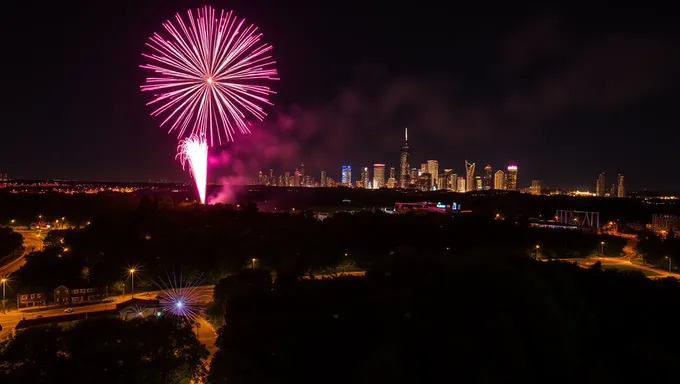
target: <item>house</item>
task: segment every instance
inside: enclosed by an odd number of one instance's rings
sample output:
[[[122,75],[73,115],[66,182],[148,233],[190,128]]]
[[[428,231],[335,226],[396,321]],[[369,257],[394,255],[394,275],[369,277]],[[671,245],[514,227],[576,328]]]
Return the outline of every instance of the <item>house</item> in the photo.
[[[97,287],[88,287],[84,288],[76,288],[72,289],[70,295],[72,305],[73,304],[89,302],[98,301],[102,299],[101,292],[101,288]]]
[[[69,289],[68,287],[61,285],[54,290],[54,300],[55,304],[64,305],[71,304],[75,304],[99,301],[102,298],[101,293],[101,288],[97,287],[90,287]]]
[[[29,292],[31,293],[25,292],[27,293],[17,293],[17,308],[27,307],[42,306],[46,305],[46,297],[47,295],[43,292]]]
[[[57,304],[62,305],[66,305],[70,303],[70,289],[65,286],[61,285],[54,290],[54,303]]]

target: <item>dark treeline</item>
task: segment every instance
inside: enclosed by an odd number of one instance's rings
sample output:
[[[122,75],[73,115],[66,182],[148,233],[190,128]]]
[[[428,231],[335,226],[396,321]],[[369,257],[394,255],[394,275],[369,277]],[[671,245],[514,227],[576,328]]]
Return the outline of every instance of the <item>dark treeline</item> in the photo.
[[[155,200],[144,198],[134,210],[118,212],[79,229],[52,232],[46,240],[46,250],[27,255],[27,264],[16,273],[16,280],[23,291],[33,287],[44,287],[50,289],[62,284],[69,285],[108,286],[111,292],[119,292],[131,266],[136,266],[136,286],[152,288],[154,279],[181,268],[185,275],[203,274],[207,282],[214,282],[226,275],[254,265],[291,276],[301,276],[313,273],[332,273],[348,262],[360,268],[367,268],[392,252],[407,249],[436,254],[461,255],[491,254],[520,255],[546,258],[587,256],[598,252],[600,241],[607,240],[607,254],[619,255],[624,242],[618,238],[588,234],[577,231],[559,231],[533,228],[508,220],[499,220],[473,215],[397,215],[364,211],[356,214],[341,213],[323,221],[316,220],[311,212],[288,214],[260,213],[253,204],[236,209],[231,206],[175,206],[161,199]]]
[[[337,188],[287,188],[250,186],[234,190],[235,198],[234,204],[264,203],[282,210],[346,209],[355,208],[390,207],[396,202],[426,201],[451,203],[456,202],[479,215],[494,215],[498,213],[513,220],[541,217],[547,219],[553,218],[556,210],[575,210],[599,212],[601,223],[611,221],[649,223],[653,214],[680,214],[680,205],[672,201],[660,205],[646,204],[639,199],[593,198],[558,196],[536,196],[511,192],[484,191],[464,194],[441,192],[405,192],[387,189],[377,191],[361,189]],[[156,190],[142,190],[131,194],[117,193],[81,194],[68,195],[53,193],[31,194],[15,194],[0,192],[0,225],[14,219],[18,224],[27,225],[35,221],[39,213],[49,220],[66,216],[72,224],[81,224],[87,221],[93,221],[116,212],[135,209],[143,197],[162,200],[171,205],[181,203],[192,196],[187,191],[172,193],[168,187]],[[213,185],[210,192],[216,194],[220,188]]]
[[[675,280],[651,281],[639,274],[593,269],[587,270],[562,262],[537,262],[529,259],[482,252],[475,256],[448,257],[420,252],[397,252],[372,266],[366,276],[318,280],[290,279],[280,276],[273,282],[264,271],[245,272],[224,279],[215,289],[216,304],[222,308],[226,324],[220,331],[219,349],[212,361],[209,377],[211,383],[262,383],[283,382],[366,383],[513,382],[617,382],[654,381],[672,377],[680,352],[677,347],[680,337],[672,329],[672,304],[680,292],[680,286]]]
[[[680,262],[680,239],[673,231],[669,232],[665,235],[661,235],[651,231],[644,231],[638,234],[637,252],[642,255],[644,261],[656,265],[668,268],[669,258],[671,261],[671,266],[673,270],[677,270]]]
[[[2,260],[2,258],[8,255],[18,249],[22,246],[23,237],[19,234],[14,232],[9,228],[0,228],[0,263]]]
[[[191,326],[170,317],[158,317],[152,316],[144,319],[138,318],[126,321],[114,317],[85,320],[65,327],[56,324],[27,328],[0,342],[0,382],[5,383],[147,383],[188,383],[191,378],[199,379],[205,376],[207,369],[203,360],[209,355],[207,348],[199,342]]]

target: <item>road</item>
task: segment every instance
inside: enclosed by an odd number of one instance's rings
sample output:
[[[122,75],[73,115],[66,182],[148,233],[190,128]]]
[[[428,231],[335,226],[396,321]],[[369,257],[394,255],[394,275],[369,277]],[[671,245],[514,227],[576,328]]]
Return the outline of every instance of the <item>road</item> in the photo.
[[[16,271],[26,263],[25,256],[34,251],[42,250],[43,246],[43,241],[36,230],[21,230],[15,229],[14,231],[21,234],[23,237],[23,251],[20,256],[0,266],[0,276],[6,276]]]
[[[651,272],[652,275],[645,274],[648,278],[653,279],[671,277],[678,279],[680,279],[680,274],[676,273],[672,273],[660,269],[654,268],[644,265],[633,263],[633,260],[637,258],[635,251],[635,246],[638,239],[630,238],[623,250],[625,255],[618,257],[596,257],[598,256],[584,258],[558,259],[562,261],[574,262],[584,268],[589,267],[599,261],[603,267],[610,266],[623,266],[640,270],[642,272]]]
[[[13,310],[5,314],[0,313],[0,325],[4,328],[0,332],[0,339],[8,335],[22,318],[28,319],[32,319],[39,316],[46,317],[58,316],[64,314],[65,307],[50,306],[42,308],[24,308],[20,310]],[[111,296],[107,298],[114,301],[107,303],[97,303],[81,306],[73,306],[74,313],[87,313],[115,309],[116,304],[132,299],[132,295],[118,296]],[[206,298],[205,303],[212,301],[213,285],[209,285],[200,287],[201,295]],[[146,299],[152,299],[163,292],[159,290],[134,295],[135,298]],[[209,341],[208,334],[204,334],[204,338]],[[207,329],[212,329],[212,327],[201,327]],[[214,340],[212,340],[212,346],[214,346]],[[209,349],[211,348],[207,343]]]

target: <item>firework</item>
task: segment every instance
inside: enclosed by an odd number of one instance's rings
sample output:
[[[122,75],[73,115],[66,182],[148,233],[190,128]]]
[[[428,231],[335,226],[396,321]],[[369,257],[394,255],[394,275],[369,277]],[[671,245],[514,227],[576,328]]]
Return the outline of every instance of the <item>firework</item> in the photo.
[[[180,138],[196,135],[206,139],[212,147],[216,138],[220,146],[223,141],[232,141],[237,128],[242,133],[250,133],[247,115],[263,120],[266,115],[261,104],[271,104],[267,97],[276,93],[268,87],[260,84],[265,80],[278,80],[274,61],[270,55],[272,46],[262,42],[256,26],[246,24],[244,19],[240,19],[231,12],[220,11],[219,16],[213,7],[205,6],[194,13],[189,9],[187,22],[177,13],[174,23],[169,20],[162,24],[168,35],[164,37],[157,33],[150,37],[146,45],[151,52],[142,55],[151,62],[140,67],[156,72],[156,76],[147,78],[141,90],[154,92],[154,99],[147,104],[155,106],[152,115],[164,117],[161,126],[168,126],[170,131],[177,131]]]
[[[202,279],[190,280],[184,280],[180,272],[179,280],[174,273],[172,278],[166,273],[167,280],[159,279],[158,286],[163,291],[160,295],[160,302],[166,313],[170,313],[182,318],[192,321],[196,319],[202,311],[201,302],[210,300],[210,294],[200,286]]]
[[[201,203],[205,204],[206,195],[208,156],[208,147],[205,139],[192,134],[189,138],[180,141],[177,151],[178,151],[177,156],[179,158],[183,168],[185,168],[187,161],[190,168],[190,171],[195,181]]]

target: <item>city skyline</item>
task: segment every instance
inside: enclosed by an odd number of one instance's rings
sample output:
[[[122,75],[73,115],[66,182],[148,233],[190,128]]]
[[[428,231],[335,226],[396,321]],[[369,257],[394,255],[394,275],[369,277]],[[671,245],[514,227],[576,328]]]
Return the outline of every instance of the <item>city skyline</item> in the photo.
[[[336,185],[333,178],[327,176],[327,171],[322,170],[320,180],[306,173],[304,163],[294,170],[292,176],[287,172],[275,177],[273,168],[269,168],[269,177],[263,176],[263,170],[259,171],[258,177],[253,183],[257,185],[307,187],[334,187],[339,186],[372,189],[388,188],[413,189],[424,191],[445,190],[455,192],[467,192],[491,190],[522,191],[536,195],[540,195],[551,187],[545,185],[542,179],[531,179],[526,186],[518,181],[519,165],[510,162],[504,169],[495,169],[490,163],[483,167],[480,175],[476,174],[476,163],[465,160],[463,177],[457,175],[455,168],[440,167],[438,160],[432,159],[420,162],[420,167],[413,167],[412,152],[408,140],[408,128],[404,129],[404,139],[399,157],[399,178],[397,179],[396,168],[388,163],[374,163],[371,172],[368,166],[361,166],[359,177],[352,178],[352,165],[341,165],[340,180]],[[608,190],[605,185],[606,181],[604,173],[599,173],[593,189],[589,188],[582,189],[581,193],[590,193],[594,196],[627,197],[623,174],[618,174],[615,183]],[[389,169],[389,177],[386,179],[386,169]],[[579,188],[566,188],[576,190]]]
[[[281,78],[265,123],[252,126],[253,138],[238,134],[235,142],[209,151],[216,160],[233,155],[237,146],[244,169],[212,167],[207,178],[213,183],[233,173],[250,178],[260,168],[292,169],[304,160],[317,177],[322,169],[337,176],[337,165],[369,166],[378,161],[387,163],[402,174],[393,150],[403,144],[403,127],[409,127],[409,147],[428,150],[425,159],[414,152],[412,162],[434,159],[461,174],[460,159],[475,161],[479,169],[490,163],[497,169],[510,162],[520,165],[525,183],[536,178],[553,187],[591,187],[593,176],[603,171],[608,175],[625,174],[629,189],[680,190],[680,181],[655,175],[672,173],[675,165],[666,158],[677,141],[679,117],[673,113],[679,83],[680,53],[676,50],[678,35],[669,32],[675,23],[671,12],[612,9],[598,5],[584,12],[577,6],[504,5],[491,15],[483,5],[467,4],[453,25],[446,11],[423,7],[395,10],[395,16],[387,19],[379,6],[367,6],[357,13],[351,5],[332,10],[295,1],[280,4],[236,0],[228,5],[257,25],[273,47]],[[10,72],[33,74],[7,78],[7,87],[14,90],[7,102],[5,141],[12,144],[0,153],[0,170],[17,179],[131,180],[190,180],[173,159],[176,143],[149,115],[138,87],[145,75],[140,66],[146,38],[164,21],[189,4],[172,0],[141,6],[133,3],[41,4],[25,1],[5,13],[4,25],[10,30],[25,30],[20,39],[8,39],[8,50],[25,60],[6,63]],[[32,49],[32,44],[48,34],[69,43]],[[33,14],[29,30],[11,14]],[[401,20],[411,20],[413,28],[404,29]],[[106,19],[83,16],[106,13]],[[654,164],[658,172],[648,172],[649,163]],[[34,90],[51,90],[35,97]]]

